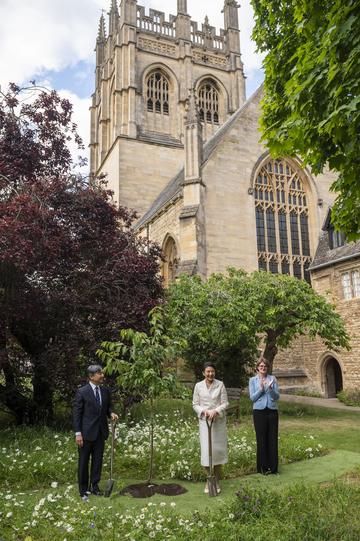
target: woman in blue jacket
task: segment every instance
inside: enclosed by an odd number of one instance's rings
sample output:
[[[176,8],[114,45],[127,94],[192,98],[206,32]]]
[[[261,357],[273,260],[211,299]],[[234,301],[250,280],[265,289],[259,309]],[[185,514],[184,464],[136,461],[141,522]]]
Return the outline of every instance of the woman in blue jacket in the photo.
[[[256,367],[258,374],[250,379],[249,384],[249,394],[253,404],[253,417],[257,443],[257,472],[265,475],[278,473],[278,410],[277,402],[279,398],[279,391],[277,382],[275,377],[268,374],[268,362],[262,355],[257,362]]]

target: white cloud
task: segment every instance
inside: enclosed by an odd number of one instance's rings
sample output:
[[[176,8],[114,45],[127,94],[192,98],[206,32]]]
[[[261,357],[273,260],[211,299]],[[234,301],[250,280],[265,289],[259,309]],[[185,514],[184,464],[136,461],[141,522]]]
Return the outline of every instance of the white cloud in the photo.
[[[79,155],[88,157],[88,148],[90,136],[90,117],[89,108],[91,104],[91,99],[80,99],[77,95],[66,89],[63,89],[58,92],[62,97],[67,99],[73,104],[73,120],[77,125],[78,129],[77,130],[83,141],[85,147],[84,151],[79,151],[75,143],[71,143],[70,147],[75,164]]]
[[[91,59],[96,38],[97,20],[101,13],[99,0],[30,0],[0,0],[0,72],[1,84],[5,85],[10,81],[20,84],[37,74],[50,70],[59,71],[67,66],[76,64],[80,59]]]

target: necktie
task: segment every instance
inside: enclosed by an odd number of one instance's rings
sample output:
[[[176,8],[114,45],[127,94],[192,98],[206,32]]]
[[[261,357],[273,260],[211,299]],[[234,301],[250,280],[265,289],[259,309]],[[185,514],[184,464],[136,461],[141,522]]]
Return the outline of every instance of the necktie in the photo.
[[[95,390],[95,395],[96,401],[99,407],[101,405],[100,400],[99,386],[98,388],[96,385]]]

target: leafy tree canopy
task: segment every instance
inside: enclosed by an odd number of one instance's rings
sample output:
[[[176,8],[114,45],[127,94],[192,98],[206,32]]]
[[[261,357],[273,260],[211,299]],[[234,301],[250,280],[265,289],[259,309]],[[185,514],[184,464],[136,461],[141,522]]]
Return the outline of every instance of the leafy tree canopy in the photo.
[[[249,369],[253,368],[255,355],[260,344],[264,349],[264,355],[272,365],[279,348],[287,348],[297,337],[307,334],[311,339],[321,337],[328,349],[349,348],[349,340],[342,320],[333,307],[304,281],[285,275],[275,275],[261,271],[248,274],[241,270],[229,269],[228,275],[213,274],[206,283],[198,277],[181,276],[169,289],[166,309],[170,335],[184,340],[182,355],[197,376],[201,377],[203,361],[213,360],[216,364],[219,376],[229,385],[245,384]]]
[[[159,249],[136,238],[131,229],[134,214],[112,204],[111,193],[101,181],[91,183],[71,171],[71,155],[68,148],[69,136],[77,141],[76,128],[71,121],[71,104],[53,92],[40,92],[32,102],[23,102],[21,90],[13,86],[0,100],[0,369],[4,376],[4,384],[0,384],[0,400],[16,414],[19,423],[27,417],[44,423],[51,418],[54,391],[69,397],[78,381],[79,359],[86,365],[102,340],[115,338],[118,329],[124,326],[142,330],[148,326],[147,313],[162,299],[162,288],[158,273]]]
[[[331,189],[338,194],[333,210],[333,223],[352,240],[360,236],[360,160],[359,156],[360,136],[360,5],[358,0],[252,0],[256,23],[253,35],[260,51],[266,52],[265,66],[265,92],[262,121],[263,138],[268,144],[273,155],[299,155],[305,163],[310,165],[315,174],[322,172],[326,165],[339,174]]]
[[[193,370],[198,379],[202,378],[203,364],[207,361],[215,361],[217,368],[217,376],[230,386],[237,386],[246,382],[246,370],[252,363],[257,350],[258,339],[254,330],[256,321],[248,303],[247,281],[247,274],[241,271],[234,272],[231,279],[221,274],[214,274],[205,282],[198,276],[191,277],[183,275],[169,287],[166,308],[167,324],[169,328],[169,334],[178,340],[182,339],[183,347],[181,354],[189,368]]]
[[[101,347],[96,353],[106,366],[107,373],[115,374],[120,387],[141,395],[145,399],[154,400],[162,395],[171,394],[177,382],[174,370],[170,368],[171,362],[175,360],[178,344],[167,336],[165,332],[162,309],[158,307],[150,311],[149,318],[149,333],[126,329],[120,329],[120,340],[110,342],[106,341],[101,343]]]

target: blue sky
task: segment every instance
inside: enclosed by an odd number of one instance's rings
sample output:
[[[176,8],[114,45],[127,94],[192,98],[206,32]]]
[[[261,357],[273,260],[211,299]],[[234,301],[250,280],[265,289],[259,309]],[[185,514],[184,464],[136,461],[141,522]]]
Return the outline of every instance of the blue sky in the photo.
[[[55,89],[60,90],[64,88],[68,89],[82,99],[88,99],[94,88],[94,64],[92,60],[81,60],[77,63],[66,67],[60,71],[54,70],[46,70],[43,75],[51,84]]]
[[[74,118],[78,125],[79,132],[87,146],[89,138],[89,104],[94,82],[94,48],[100,15],[109,10],[110,0],[0,0],[0,84],[2,89],[11,81],[21,85],[35,79],[37,83],[56,89],[73,103],[74,111]],[[253,25],[253,15],[249,0],[242,0],[239,12],[241,34],[240,34],[242,54],[247,80],[247,93],[248,97],[262,82],[261,57],[255,52],[255,46],[250,37]],[[224,0],[188,0],[188,11],[193,19],[201,23],[208,14],[210,24],[220,29],[223,25],[223,16],[222,11]],[[177,0],[138,0],[139,5],[163,11],[167,14],[176,14]]]

